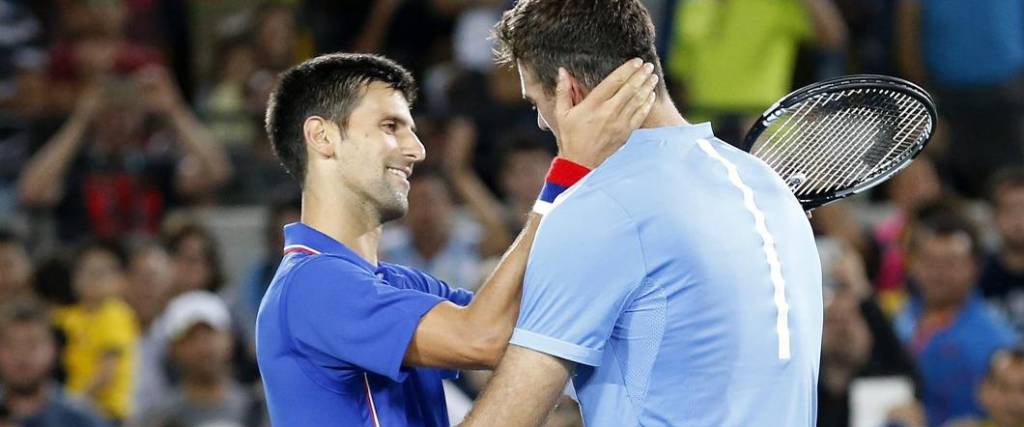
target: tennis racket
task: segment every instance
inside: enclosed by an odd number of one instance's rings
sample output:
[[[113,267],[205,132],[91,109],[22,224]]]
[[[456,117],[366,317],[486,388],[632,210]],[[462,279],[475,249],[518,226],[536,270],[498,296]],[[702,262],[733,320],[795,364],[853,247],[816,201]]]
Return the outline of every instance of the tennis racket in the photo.
[[[782,177],[807,211],[869,189],[885,181],[907,166],[923,149],[933,135],[936,124],[936,109],[930,94],[914,84],[898,78],[878,75],[852,75],[819,82],[792,92],[767,110],[747,133],[741,148],[764,161]]]

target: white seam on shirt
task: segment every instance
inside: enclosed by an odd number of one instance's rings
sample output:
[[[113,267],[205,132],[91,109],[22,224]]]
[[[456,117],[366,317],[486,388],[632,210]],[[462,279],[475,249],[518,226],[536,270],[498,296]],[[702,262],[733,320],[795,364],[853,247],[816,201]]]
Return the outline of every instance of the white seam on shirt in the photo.
[[[791,358],[790,343],[790,332],[788,326],[788,315],[789,307],[785,297],[785,282],[781,270],[781,264],[775,246],[775,240],[768,230],[766,225],[764,213],[756,205],[752,189],[743,182],[735,165],[720,155],[706,139],[701,138],[696,140],[701,149],[708,155],[723,165],[727,170],[730,182],[742,192],[745,208],[753,215],[755,223],[755,230],[763,241],[763,250],[769,267],[770,277],[774,292],[774,300],[777,310],[776,329],[779,343],[778,352],[778,357],[783,360],[787,360]]]
[[[316,255],[322,254],[321,253],[321,252],[308,246],[299,244],[293,244],[285,247],[284,250],[287,251],[291,249],[300,249],[308,251]]]
[[[380,427],[380,424],[372,395],[371,389],[369,384],[368,377],[367,373],[364,372],[364,382],[366,387],[366,391],[370,407],[370,411],[372,416],[372,420],[374,424],[374,427]]]

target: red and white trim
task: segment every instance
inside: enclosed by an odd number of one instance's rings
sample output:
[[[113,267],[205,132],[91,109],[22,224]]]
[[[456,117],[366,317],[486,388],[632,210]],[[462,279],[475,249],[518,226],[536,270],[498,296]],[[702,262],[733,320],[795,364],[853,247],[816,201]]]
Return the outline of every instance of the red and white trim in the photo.
[[[289,245],[284,248],[284,255],[287,255],[291,253],[303,253],[309,255],[318,255],[322,253],[310,247],[303,245],[296,244],[294,245]]]
[[[380,424],[373,398],[372,393],[368,379],[368,375],[364,372],[364,382],[371,415],[374,427],[380,427]]]

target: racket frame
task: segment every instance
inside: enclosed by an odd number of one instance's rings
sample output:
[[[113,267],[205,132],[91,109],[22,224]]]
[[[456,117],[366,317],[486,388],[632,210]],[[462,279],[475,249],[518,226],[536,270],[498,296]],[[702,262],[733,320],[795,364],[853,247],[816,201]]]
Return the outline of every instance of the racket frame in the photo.
[[[812,198],[797,197],[804,209],[808,211],[824,205],[864,191],[874,187],[889,179],[909,165],[923,150],[934,134],[937,123],[937,112],[934,101],[930,95],[919,86],[906,80],[890,76],[870,74],[859,74],[837,77],[812,84],[796,90],[787,95],[767,109],[758,119],[748,132],[739,147],[749,153],[757,139],[776,120],[793,107],[807,100],[817,96],[834,92],[859,89],[882,89],[900,92],[918,100],[925,108],[931,119],[931,126],[919,148],[907,159],[883,173],[843,190]]]

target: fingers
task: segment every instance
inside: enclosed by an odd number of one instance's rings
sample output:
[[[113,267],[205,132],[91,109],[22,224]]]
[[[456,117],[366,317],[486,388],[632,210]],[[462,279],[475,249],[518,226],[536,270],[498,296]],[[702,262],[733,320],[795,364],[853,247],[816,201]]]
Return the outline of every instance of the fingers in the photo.
[[[659,79],[658,75],[653,74],[648,77],[641,88],[633,93],[631,98],[626,106],[622,109],[621,114],[625,117],[629,117],[632,124],[633,119],[639,115],[645,119],[653,106],[656,99],[656,94],[655,89],[657,86]]]
[[[653,107],[656,101],[656,93],[652,91],[648,95],[646,99],[644,99],[637,109],[631,115],[629,121],[629,126],[631,129],[635,129],[641,126]]]
[[[609,107],[613,109],[613,116],[617,116],[631,113],[630,102],[634,97],[639,95],[641,99],[645,99],[648,92],[652,91],[654,86],[651,83],[652,77],[656,80],[652,83],[657,84],[657,76],[653,75],[654,65],[647,62],[643,67],[641,72],[634,73],[627,82],[621,86],[616,94],[608,101]]]
[[[643,60],[639,58],[634,58],[623,64],[610,74],[590,92],[586,99],[587,101],[596,102],[603,102],[611,98],[620,91],[620,88],[636,74],[642,74],[643,67]]]

